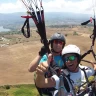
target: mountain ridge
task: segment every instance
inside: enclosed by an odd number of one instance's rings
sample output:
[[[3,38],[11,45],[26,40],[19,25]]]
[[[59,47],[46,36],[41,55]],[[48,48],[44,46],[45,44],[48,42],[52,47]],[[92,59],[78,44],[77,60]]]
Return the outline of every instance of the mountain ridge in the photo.
[[[91,15],[89,14],[83,14],[77,13],[63,12],[45,12],[44,14],[46,26],[55,25],[59,25],[74,24],[79,24],[89,19],[90,19]],[[0,22],[3,22],[1,23],[0,24],[0,26],[2,26],[9,29],[14,29],[12,30],[17,29],[24,24],[25,19],[20,17],[26,15],[26,13],[22,12],[17,12],[15,13],[11,13],[7,14],[9,13],[3,14],[5,13],[0,13]],[[30,24],[31,26],[35,26],[34,22],[32,21],[34,20],[30,20]]]

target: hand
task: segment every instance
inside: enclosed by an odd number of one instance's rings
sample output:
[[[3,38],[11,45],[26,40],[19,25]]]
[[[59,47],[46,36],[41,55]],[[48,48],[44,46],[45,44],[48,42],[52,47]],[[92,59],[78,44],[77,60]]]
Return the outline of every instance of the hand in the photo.
[[[52,59],[52,54],[49,54],[48,56],[48,60],[44,62],[40,63],[36,69],[36,73],[39,75],[44,75],[45,73],[46,72],[47,72],[50,65],[50,63]]]
[[[94,64],[94,69],[96,72],[96,64]]]
[[[47,53],[47,51],[45,47],[46,46],[42,46],[40,52],[39,50],[39,55],[42,56]]]
[[[96,71],[96,63],[95,63],[91,61],[91,64],[94,70]]]

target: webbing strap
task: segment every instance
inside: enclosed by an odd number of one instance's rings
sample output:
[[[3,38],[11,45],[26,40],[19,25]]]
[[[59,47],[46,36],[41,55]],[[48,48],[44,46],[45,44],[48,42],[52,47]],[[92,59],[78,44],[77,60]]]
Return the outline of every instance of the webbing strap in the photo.
[[[26,18],[26,19],[22,28],[21,27],[21,31],[26,38],[29,38],[30,36],[30,27],[29,22],[29,18]],[[25,32],[24,28],[27,27],[27,32]]]

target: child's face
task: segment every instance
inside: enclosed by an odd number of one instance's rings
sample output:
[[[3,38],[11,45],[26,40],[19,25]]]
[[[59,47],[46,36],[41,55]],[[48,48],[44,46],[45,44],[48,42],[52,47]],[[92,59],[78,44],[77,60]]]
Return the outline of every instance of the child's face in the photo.
[[[75,54],[69,53],[71,54],[66,54],[64,57],[65,62],[66,66],[67,67],[69,71],[73,72],[77,72],[79,67],[77,66],[78,62],[78,56],[77,58],[76,54]]]

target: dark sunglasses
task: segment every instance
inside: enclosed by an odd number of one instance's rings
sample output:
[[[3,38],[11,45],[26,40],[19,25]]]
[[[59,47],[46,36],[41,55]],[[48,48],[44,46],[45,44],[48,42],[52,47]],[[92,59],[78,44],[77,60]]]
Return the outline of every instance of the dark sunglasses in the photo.
[[[76,59],[76,56],[72,55],[71,56],[65,57],[63,57],[64,62],[73,61]]]
[[[53,43],[63,45],[65,43],[63,41],[59,40],[54,40]]]

